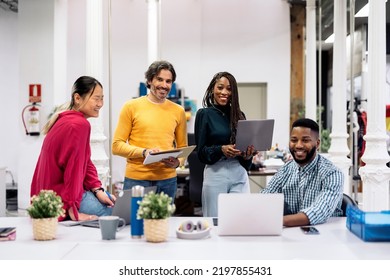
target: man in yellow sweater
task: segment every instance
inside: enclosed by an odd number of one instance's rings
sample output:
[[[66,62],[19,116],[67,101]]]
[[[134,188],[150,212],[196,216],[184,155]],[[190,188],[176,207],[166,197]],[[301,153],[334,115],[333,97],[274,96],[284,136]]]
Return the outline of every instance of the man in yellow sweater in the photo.
[[[143,163],[147,153],[179,148],[187,146],[187,126],[185,112],[183,107],[167,99],[167,97],[176,78],[176,74],[172,64],[166,61],[156,61],[150,65],[148,69],[145,73],[146,84],[149,91],[147,95],[130,100],[125,103],[121,110],[113,139],[112,148],[113,154],[125,157],[127,161],[124,183],[124,189],[129,189],[136,185],[140,185],[145,187],[152,186],[157,186],[157,192],[163,192],[169,195],[174,200],[176,192],[177,186],[176,168],[180,165],[180,161],[176,158],[170,157],[159,162],[145,165]]]

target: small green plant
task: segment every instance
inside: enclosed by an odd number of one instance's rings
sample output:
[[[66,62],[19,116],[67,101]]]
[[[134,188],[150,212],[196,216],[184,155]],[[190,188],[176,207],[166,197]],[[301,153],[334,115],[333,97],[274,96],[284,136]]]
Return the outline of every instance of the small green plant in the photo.
[[[57,195],[57,193],[52,190],[41,190],[39,194],[31,197],[31,203],[27,210],[30,217],[34,219],[49,218],[57,218],[61,216],[64,216],[65,212],[63,208],[63,203],[61,197]]]
[[[172,198],[163,192],[159,193],[155,193],[151,191],[143,197],[142,201],[138,201],[139,207],[137,213],[137,219],[164,219],[169,217],[173,214],[175,210],[175,206],[172,202]]]

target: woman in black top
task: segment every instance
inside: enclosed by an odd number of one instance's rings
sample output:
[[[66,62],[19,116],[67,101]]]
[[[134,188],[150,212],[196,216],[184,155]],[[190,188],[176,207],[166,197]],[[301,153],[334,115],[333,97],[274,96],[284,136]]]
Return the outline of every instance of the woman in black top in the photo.
[[[198,110],[195,121],[195,138],[199,160],[206,164],[204,175],[202,194],[202,210],[204,216],[218,216],[218,197],[219,193],[235,193],[250,192],[249,183],[247,172],[252,162],[253,146],[248,147],[245,152],[235,149],[236,133],[237,124],[238,120],[245,119],[245,114],[240,110],[237,83],[233,75],[227,72],[218,72],[212,79],[205,93],[203,100],[203,108]]]

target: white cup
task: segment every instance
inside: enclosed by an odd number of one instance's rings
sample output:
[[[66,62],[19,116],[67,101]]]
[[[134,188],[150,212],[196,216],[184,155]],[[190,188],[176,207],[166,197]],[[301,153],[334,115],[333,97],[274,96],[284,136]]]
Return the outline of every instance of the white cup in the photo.
[[[116,232],[126,226],[126,224],[125,220],[117,216],[102,216],[100,217],[99,218],[99,224],[103,240],[111,240],[116,238]],[[121,221],[121,225],[119,227],[119,225],[120,220]]]

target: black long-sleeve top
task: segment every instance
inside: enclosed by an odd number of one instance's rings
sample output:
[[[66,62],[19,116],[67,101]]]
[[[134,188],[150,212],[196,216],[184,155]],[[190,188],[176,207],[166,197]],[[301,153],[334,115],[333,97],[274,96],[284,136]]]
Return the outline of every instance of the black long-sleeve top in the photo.
[[[198,156],[200,161],[206,164],[213,164],[221,159],[224,155],[222,151],[222,146],[230,144],[231,129],[230,126],[230,106],[221,106],[215,105],[215,107],[203,108],[198,110],[195,120],[195,142],[197,146]],[[245,169],[249,170],[250,166],[252,162],[252,158],[245,160],[241,156],[235,157]]]

